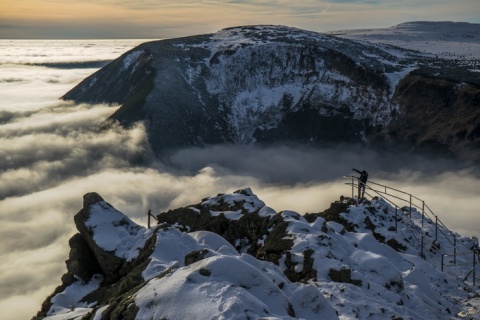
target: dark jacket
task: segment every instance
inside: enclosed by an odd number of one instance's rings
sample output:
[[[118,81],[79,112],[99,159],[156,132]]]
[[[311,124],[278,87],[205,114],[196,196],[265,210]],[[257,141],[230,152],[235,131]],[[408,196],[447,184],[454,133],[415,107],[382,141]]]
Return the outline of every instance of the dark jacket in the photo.
[[[364,185],[367,182],[368,178],[368,174],[365,170],[361,171],[357,170],[358,169],[352,169],[355,171],[359,173],[360,175],[359,179]]]

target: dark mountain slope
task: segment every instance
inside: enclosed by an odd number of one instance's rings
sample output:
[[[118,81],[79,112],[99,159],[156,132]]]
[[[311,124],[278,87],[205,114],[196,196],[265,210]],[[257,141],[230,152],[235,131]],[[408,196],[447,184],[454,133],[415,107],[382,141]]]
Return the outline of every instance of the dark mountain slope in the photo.
[[[127,126],[139,121],[145,124],[152,147],[156,152],[188,146],[224,143],[263,143],[292,141],[320,145],[342,142],[385,144],[405,144],[411,149],[437,150],[469,159],[478,159],[478,144],[475,133],[479,124],[478,109],[479,84],[474,81],[463,83],[460,77],[441,75],[431,60],[405,50],[383,45],[370,45],[303,30],[278,26],[250,26],[227,29],[212,34],[145,43],[135,48],[86,79],[62,98],[80,102],[99,103],[117,103],[123,106],[110,117]],[[447,128],[451,118],[463,118],[456,127],[468,127],[448,131],[447,135],[437,133],[438,128]],[[437,106],[448,111],[449,117],[434,116],[425,121],[424,116],[437,112]],[[474,72],[461,69],[468,74],[468,79],[474,78]],[[414,127],[405,131],[405,122]],[[466,109],[474,111],[465,116]]]

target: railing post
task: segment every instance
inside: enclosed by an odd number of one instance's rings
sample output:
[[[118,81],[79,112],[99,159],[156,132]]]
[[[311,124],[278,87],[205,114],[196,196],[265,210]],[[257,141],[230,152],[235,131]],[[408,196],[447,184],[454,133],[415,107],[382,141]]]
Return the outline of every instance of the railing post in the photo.
[[[437,241],[438,233],[438,216],[435,215],[435,241]]]
[[[441,270],[443,273],[444,269],[444,255],[442,252],[441,259]]]
[[[399,207],[395,206],[395,230],[396,234],[398,230],[398,225],[396,224],[398,224],[397,209]]]
[[[424,255],[423,253],[424,249],[423,251],[424,247],[423,249],[424,245],[424,236],[422,232],[421,241],[421,256],[423,259]]]
[[[425,203],[423,200],[422,203],[422,228],[424,225],[424,211],[425,213],[424,209],[425,207]]]
[[[454,263],[456,266],[456,250],[457,252],[456,247],[456,237],[454,234]]]
[[[476,251],[474,248],[473,253],[473,286],[475,286],[476,282],[476,272],[475,267],[476,269],[475,261],[476,255]]]
[[[150,208],[147,214],[148,218],[148,225],[147,223],[149,229],[150,227],[150,221],[151,211]]]
[[[352,175],[352,200],[354,196],[354,178]]]
[[[409,216],[411,220],[412,208],[412,196],[410,193],[410,204],[409,209],[410,207],[409,212]]]

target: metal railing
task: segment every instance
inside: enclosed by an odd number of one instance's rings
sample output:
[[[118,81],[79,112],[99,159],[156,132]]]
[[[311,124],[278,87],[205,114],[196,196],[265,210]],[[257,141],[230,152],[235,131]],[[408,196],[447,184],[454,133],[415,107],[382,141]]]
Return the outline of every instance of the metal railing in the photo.
[[[398,232],[398,209],[402,210],[404,214],[400,216],[402,220],[405,215],[408,215],[408,220],[403,220],[410,228],[411,234],[416,240],[420,247],[419,255],[425,258],[425,248],[435,248],[442,254],[439,263],[443,272],[445,267],[457,267],[461,265],[457,263],[457,257],[472,255],[473,257],[471,264],[472,268],[462,281],[466,281],[471,274],[474,286],[476,283],[476,269],[478,266],[476,263],[476,256],[480,260],[480,256],[479,249],[474,247],[470,248],[463,243],[458,241],[455,233],[448,229],[444,223],[439,218],[423,200],[407,192],[378,183],[370,181],[364,186],[366,195],[373,199],[372,194],[381,198],[396,209],[391,211],[395,213],[395,232]],[[439,236],[443,236],[446,240],[451,245],[453,252],[449,254],[442,252],[439,247]],[[424,231],[425,217],[434,223],[434,239]],[[352,194],[352,198],[355,198],[355,188],[359,188],[358,177],[352,176],[344,176],[344,178],[348,178],[352,180],[346,185],[351,185]],[[421,213],[421,221],[418,226],[412,218],[412,212],[416,212]],[[453,264],[449,264],[445,263],[445,257],[453,257]],[[403,206],[400,206],[396,203],[401,202],[407,203]],[[466,249],[464,252],[459,249]]]
[[[151,218],[152,216],[158,223],[158,218],[152,214],[150,208],[147,213],[148,221],[148,228],[150,228],[151,222],[150,224]]]

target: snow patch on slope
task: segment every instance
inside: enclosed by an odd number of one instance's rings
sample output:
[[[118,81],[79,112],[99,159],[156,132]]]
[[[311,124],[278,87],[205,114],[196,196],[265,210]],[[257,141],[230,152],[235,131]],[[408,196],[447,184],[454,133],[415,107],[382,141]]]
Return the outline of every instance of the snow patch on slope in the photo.
[[[174,229],[169,229],[167,230],[160,230],[157,235],[156,244],[154,251],[150,257],[150,261],[146,269],[142,273],[142,275],[145,280],[149,280],[170,269],[184,266],[184,256],[193,251],[197,251],[206,247],[200,244],[190,235]]]
[[[293,302],[299,314],[313,318],[324,318],[333,319],[337,318],[335,312],[313,286],[295,285],[290,286],[281,271],[270,266],[268,270],[263,267],[264,263],[258,261],[247,255],[237,256],[221,255],[204,259],[187,267],[181,268],[162,278],[152,280],[135,295],[135,302],[140,309],[137,318],[142,319],[178,319],[189,318],[193,315],[198,319],[226,318],[231,319],[238,319],[268,317],[279,319],[295,319],[289,313],[291,309],[291,301],[273,280],[280,280],[286,284],[285,289],[292,292]],[[310,300],[304,300],[307,296]]]
[[[142,50],[136,50],[127,55],[123,60],[123,69],[126,70],[136,63],[137,59],[145,52]]]
[[[92,306],[84,302],[80,302],[83,297],[99,288],[100,284],[103,280],[102,275],[95,275],[90,282],[86,283],[79,279],[74,283],[69,286],[62,292],[54,296],[51,300],[52,305],[45,319],[52,320],[65,320],[83,316],[83,315],[88,313],[92,310]]]

